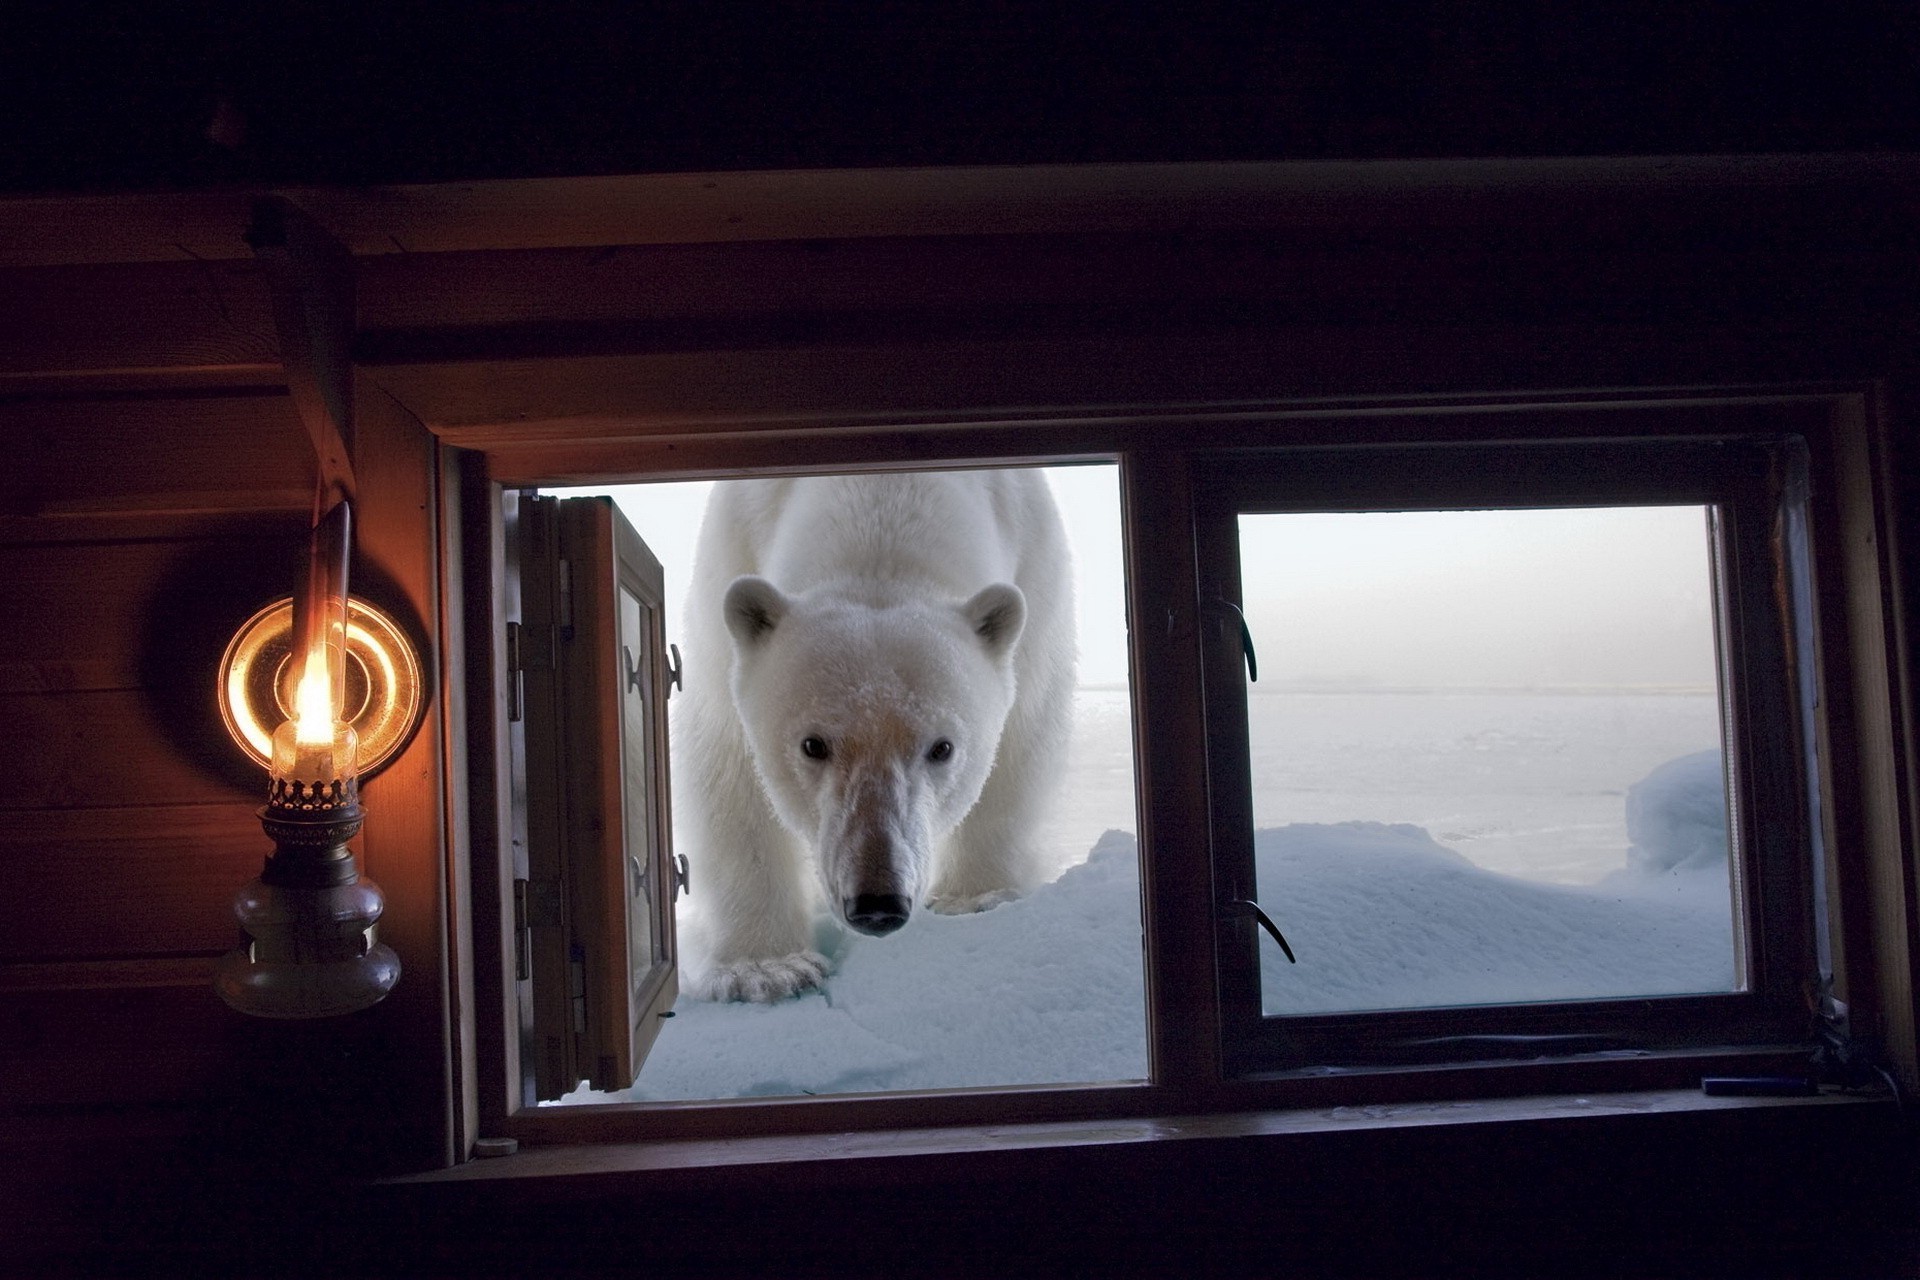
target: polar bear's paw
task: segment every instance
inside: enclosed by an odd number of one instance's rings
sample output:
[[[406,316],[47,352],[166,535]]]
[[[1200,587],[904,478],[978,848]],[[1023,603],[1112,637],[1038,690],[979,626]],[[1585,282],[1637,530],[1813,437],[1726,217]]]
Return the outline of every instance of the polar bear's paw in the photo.
[[[718,965],[689,984],[692,993],[699,998],[716,1001],[745,1001],[770,1003],[822,987],[830,967],[826,958],[817,952],[808,950],[777,957],[740,960]]]
[[[930,897],[927,903],[928,909],[938,914],[951,915],[971,914],[988,910],[1019,898],[1021,894],[1017,890],[1000,889],[974,894],[936,894]]]

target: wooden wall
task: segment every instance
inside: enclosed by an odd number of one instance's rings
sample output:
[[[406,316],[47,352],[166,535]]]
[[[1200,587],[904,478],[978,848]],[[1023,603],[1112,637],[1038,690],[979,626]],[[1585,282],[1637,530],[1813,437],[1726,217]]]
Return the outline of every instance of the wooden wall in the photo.
[[[0,701],[12,748],[0,781],[0,874],[23,910],[0,942],[9,1001],[43,989],[61,990],[73,1024],[6,1040],[7,1067],[25,1072],[49,1061],[40,1045],[113,1022],[85,1011],[96,990],[123,1006],[135,991],[164,990],[180,1018],[202,1003],[180,993],[203,987],[207,958],[231,946],[235,931],[221,893],[256,873],[262,838],[247,814],[259,803],[253,772],[227,743],[211,693],[225,626],[234,625],[291,582],[310,469],[289,398],[270,386],[214,396],[185,387],[161,398],[128,394],[22,398],[0,405],[0,432],[9,453],[0,540],[0,577],[9,589],[0,622]],[[192,1090],[190,1036],[145,1046],[123,1087],[133,1099],[179,1099]],[[105,1080],[67,1080],[46,1086],[93,1097]],[[117,1053],[99,1065],[107,1073],[132,1065]]]
[[[452,1162],[470,1130],[462,1036],[458,744],[457,587],[437,577],[451,533],[449,443],[486,451],[496,479],[552,479],[562,464],[640,470],[678,448],[683,466],[738,466],[754,424],[930,422],[1009,406],[1166,403],[1202,386],[1215,399],[1370,392],[1870,378],[1911,362],[1920,172],[1836,171],[1811,161],[1759,170],[1700,162],[1495,170],[1415,164],[1384,195],[1364,166],[909,174],[868,183],[841,175],[746,175],[302,194],[303,201],[359,255],[362,305],[356,589],[397,613],[421,640],[437,697],[410,748],[368,788],[362,863],[389,899],[383,930],[406,970],[388,1002],[321,1027],[260,1023],[227,1011],[210,990],[210,964],[238,940],[226,903],[268,850],[252,814],[264,784],[218,725],[212,676],[227,637],[256,607],[293,586],[313,468],[283,383],[264,280],[239,242],[246,202],[233,194],[0,203],[0,880],[12,911],[0,934],[0,1240],[148,1257],[248,1202],[259,1223],[317,1178]],[[1777,1172],[1810,1171],[1769,1205],[1823,1187],[1781,1231],[1813,1236],[1831,1210],[1894,1159],[1893,1135],[1859,1167],[1812,1122],[1797,1125]],[[1170,1232],[1244,1159],[1136,1153],[1125,1176]],[[530,1265],[547,1240],[543,1215],[478,1197],[398,1256],[430,1260],[433,1240],[488,1226]],[[973,1197],[1070,1204],[1102,1171],[1064,1160],[974,1173]],[[646,1195],[601,1191],[565,1216],[576,1233],[645,1212]],[[1896,423],[1886,467],[1907,499],[1919,492],[1920,448]],[[1608,1202],[1618,1222],[1679,1188],[1658,1171]],[[1419,1144],[1439,1180],[1471,1141],[1436,1130]],[[1726,1121],[1732,1135],[1686,1167],[1752,1155],[1759,1131]],[[1609,1142],[1622,1178],[1664,1162],[1619,1132]],[[940,1202],[948,1174],[924,1164],[902,1213]],[[1787,220],[1748,210],[1754,192],[1799,183]],[[1316,1203],[1371,1193],[1366,1167],[1348,1164]],[[832,432],[791,449],[786,465],[830,458]],[[1910,908],[1912,874],[1895,858],[1889,903]],[[1834,289],[1895,317],[1828,311]],[[1758,1172],[1714,1183],[1728,1213]],[[1887,716],[1910,741],[1913,704],[1896,699]],[[1890,523],[1913,546],[1916,508],[1908,501]],[[735,1262],[761,1257],[749,1233],[731,1241]],[[1072,439],[1024,427],[1038,450]],[[613,1245],[577,1264],[627,1261]],[[1517,1168],[1482,1150],[1475,1169]],[[822,1215],[849,1210],[815,1187]],[[384,1229],[417,1229],[408,1207]]]
[[[219,262],[37,267],[0,273],[0,451],[0,883],[15,908],[0,935],[0,1193],[0,1221],[86,1230],[87,1217],[56,1211],[157,1163],[174,1180],[272,1139],[317,1167],[351,1161],[419,1167],[449,1160],[442,953],[446,922],[439,700],[409,750],[364,789],[370,820],[358,846],[365,868],[390,896],[383,935],[403,956],[403,983],[387,1004],[328,1029],[258,1022],[229,1011],[211,990],[212,962],[240,939],[228,902],[270,849],[256,818],[266,778],[228,739],[215,702],[215,674],[226,642],[251,613],[297,583],[316,468],[277,363],[265,284],[248,258]],[[437,451],[426,430],[371,387],[361,410],[363,487],[354,589],[394,610],[425,645],[429,673],[437,673]]]

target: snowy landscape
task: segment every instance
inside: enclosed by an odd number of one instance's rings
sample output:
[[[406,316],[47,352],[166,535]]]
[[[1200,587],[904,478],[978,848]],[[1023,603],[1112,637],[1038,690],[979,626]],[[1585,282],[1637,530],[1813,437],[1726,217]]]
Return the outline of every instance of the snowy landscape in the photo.
[[[1737,980],[1702,518],[1692,511],[1471,513],[1453,526],[1429,516],[1289,517],[1267,529],[1243,520],[1243,537],[1276,539],[1245,563],[1287,565],[1267,598],[1247,596],[1267,680],[1248,689],[1259,895],[1300,958],[1292,965],[1262,940],[1262,1005],[1277,1014],[1730,991]],[[573,1094],[567,1102],[662,1101],[1135,1080],[1147,1074],[1139,874],[1115,476],[1111,466],[1053,471],[1077,565],[1081,670],[1066,788],[1040,836],[1058,876],[1023,898],[973,916],[919,913],[896,935],[860,938],[821,921],[816,944],[834,965],[824,990],[766,1005],[681,999],[630,1092]],[[688,562],[705,486],[631,486],[615,498],[667,566],[670,600]],[[679,903],[683,930],[701,908],[697,870],[692,894]],[[1546,585],[1526,595],[1482,587],[1507,580]],[[1440,667],[1465,677],[1452,687],[1422,683]],[[1582,560],[1583,547],[1602,544],[1605,565]]]
[[[975,916],[918,915],[898,935],[864,939],[821,925],[820,944],[837,966],[824,991],[769,1005],[681,1000],[631,1092],[573,1095],[570,1102],[651,1101],[1130,1080],[1147,1073],[1136,839],[1127,828],[1133,791],[1120,692],[1084,694],[1073,787],[1049,838],[1090,851],[1033,895]],[[1299,822],[1260,829],[1255,846],[1262,895],[1300,958],[1293,966],[1263,941],[1263,997],[1269,1014],[1730,990],[1734,977],[1724,802],[1717,750],[1685,754],[1612,793],[1613,866],[1583,885],[1520,877],[1478,865],[1416,824],[1383,821]],[[1535,735],[1499,767],[1507,808],[1566,763]],[[1558,825],[1537,793],[1527,803],[1534,835],[1550,852],[1559,833],[1597,844],[1587,795],[1562,798]],[[1515,843],[1491,816],[1500,794],[1450,796],[1451,828],[1472,829],[1509,859]],[[1485,753],[1471,740],[1452,753],[1421,756],[1430,766],[1471,776],[1485,769]],[[1540,729],[1542,699],[1514,699],[1510,712]],[[1417,796],[1445,790],[1414,775],[1402,779]],[[1579,727],[1596,712],[1578,701],[1564,718]],[[1348,793],[1343,802],[1361,812],[1368,801]]]

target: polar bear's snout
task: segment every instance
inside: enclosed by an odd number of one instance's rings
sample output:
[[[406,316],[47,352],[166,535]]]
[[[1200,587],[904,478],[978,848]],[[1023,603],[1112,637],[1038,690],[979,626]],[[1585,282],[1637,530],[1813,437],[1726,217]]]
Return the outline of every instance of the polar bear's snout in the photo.
[[[843,904],[844,917],[849,925],[860,932],[874,936],[882,936],[894,932],[906,923],[911,911],[911,900],[903,894],[861,894],[848,898]]]
[[[929,846],[923,804],[900,762],[868,758],[849,762],[834,801],[826,806],[826,820],[819,835],[818,854],[828,898],[836,914],[849,927],[868,936],[890,935],[906,924],[925,885]]]
[[[882,812],[853,827],[843,835],[847,872],[842,882],[842,894],[838,903],[840,916],[849,927],[873,937],[891,934],[906,924],[912,912],[917,884],[912,843],[891,829],[895,815]]]

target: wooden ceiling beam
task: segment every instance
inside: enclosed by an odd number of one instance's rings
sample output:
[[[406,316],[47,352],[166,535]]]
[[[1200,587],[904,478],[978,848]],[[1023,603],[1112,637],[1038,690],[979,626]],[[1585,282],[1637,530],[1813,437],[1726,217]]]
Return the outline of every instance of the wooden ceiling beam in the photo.
[[[1812,225],[1868,225],[1894,235],[1920,211],[1920,158],[1895,155],[1776,155],[1069,165],[663,174],[504,180],[355,188],[286,188],[277,192],[307,210],[356,256],[478,250],[911,236],[1276,230],[1333,237],[1439,226],[1523,229],[1542,225],[1614,235],[1643,224],[1671,226],[1690,210],[1714,221],[1763,207],[1777,227],[1779,206],[1796,204]],[[29,197],[0,200],[0,269],[64,264],[225,260],[249,255],[241,238],[256,191]]]

